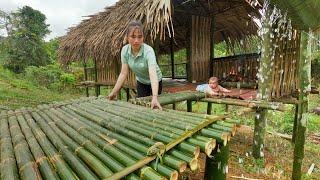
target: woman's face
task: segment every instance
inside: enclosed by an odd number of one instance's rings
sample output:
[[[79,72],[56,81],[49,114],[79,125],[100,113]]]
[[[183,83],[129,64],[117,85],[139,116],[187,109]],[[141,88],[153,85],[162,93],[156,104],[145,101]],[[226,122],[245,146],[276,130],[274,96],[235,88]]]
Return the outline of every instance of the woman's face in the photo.
[[[129,31],[128,39],[128,43],[130,44],[134,51],[135,50],[139,50],[141,45],[142,45],[144,38],[143,39],[143,34],[140,29],[136,28],[134,29],[130,32]]]

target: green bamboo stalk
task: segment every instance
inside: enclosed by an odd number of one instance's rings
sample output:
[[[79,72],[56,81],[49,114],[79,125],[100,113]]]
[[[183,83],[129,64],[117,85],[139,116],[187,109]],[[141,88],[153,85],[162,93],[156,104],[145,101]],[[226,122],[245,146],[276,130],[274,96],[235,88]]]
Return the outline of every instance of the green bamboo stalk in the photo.
[[[33,157],[30,151],[29,152],[29,147],[26,141],[24,136],[21,131],[19,124],[18,124],[16,116],[12,116],[8,118],[8,119],[10,130],[11,135],[14,148],[14,151],[17,162],[19,169],[20,178],[23,179],[40,179],[41,176]]]
[[[216,140],[212,138],[204,137],[206,136],[197,135],[196,136],[192,136],[197,140],[202,140],[200,141],[210,142],[212,145],[212,149],[215,149],[216,145]]]
[[[144,135],[156,140],[163,142],[168,143],[171,141],[171,138],[162,135],[158,133],[152,132],[154,131],[147,130],[143,128],[139,127],[135,125],[129,124],[128,123],[124,124],[122,123],[122,127],[123,125],[133,131],[137,132]],[[72,109],[73,110],[82,115],[85,116],[90,119],[94,118],[98,118],[99,120],[103,119],[105,120],[109,120],[105,117],[96,115],[94,113],[99,113],[97,112],[90,112],[87,110],[78,106],[74,105],[72,106],[79,108],[77,109]],[[115,123],[121,123],[119,120],[120,118],[122,121],[126,121],[124,118],[118,117],[114,115],[114,116],[109,115],[109,116],[107,117],[111,119],[108,119]],[[78,109],[82,109],[79,111]],[[115,118],[110,118],[113,117]],[[118,119],[115,119],[116,118]]]
[[[146,136],[151,137],[155,134],[148,131],[145,131],[144,129],[134,126],[130,125],[132,124],[127,124],[121,123],[126,120],[125,119],[115,116],[111,116],[103,118],[97,116],[89,113],[85,111],[82,111],[84,110],[70,105],[66,107],[68,108],[89,120],[96,122],[103,122],[105,127],[107,128],[109,126],[116,127],[110,130],[112,130],[120,132],[121,134],[125,134],[127,133],[129,127],[129,134],[134,135],[138,137],[141,137],[141,139],[136,139],[143,143],[143,142],[147,142],[150,146],[150,142],[156,142],[149,139],[151,138],[144,137]],[[118,123],[120,124],[113,124],[109,122],[113,122]],[[143,136],[141,135],[142,133],[143,135]],[[161,136],[160,139],[162,139]],[[152,145],[155,143],[151,144]]]
[[[216,140],[219,144],[223,144],[225,146],[227,144],[228,140],[228,138],[226,134],[224,133],[219,133],[214,130],[214,131],[207,129],[202,129],[200,132],[201,135],[216,139]]]
[[[181,173],[185,171],[187,167],[187,163],[184,161],[174,157],[175,156],[170,155],[166,155],[165,157],[164,155],[162,159],[165,164],[172,168],[177,170]]]
[[[127,137],[114,133],[100,126],[99,125],[80,117],[76,118],[75,117],[74,115],[73,119],[71,114],[66,114],[69,113],[61,110],[62,109],[58,109],[56,110],[62,113],[63,113],[70,118],[79,123],[85,124],[91,132],[96,133],[96,135],[103,134],[107,135],[111,138],[117,139],[118,141],[113,144],[117,147],[117,148],[122,149],[118,144],[122,144],[123,147],[125,145],[131,147],[126,149],[130,149],[133,148],[136,150],[140,152],[144,152],[143,156],[142,154],[134,155],[137,154],[131,151],[126,151],[133,155],[136,159],[140,159],[145,156],[147,151],[148,151],[148,147]],[[117,142],[121,142],[122,143],[117,143]],[[68,109],[65,110],[68,111]]]
[[[178,146],[177,144],[177,149],[179,149],[181,151],[191,154],[193,154],[195,158],[198,158],[200,154],[200,147],[196,145],[191,144],[186,142],[184,142],[180,143]]]
[[[101,161],[83,147],[76,143],[54,124],[54,122],[46,115],[45,114],[41,114],[42,117],[46,122],[52,129],[63,141],[77,156],[85,162],[88,167],[97,174],[99,178],[105,178],[112,175],[113,173],[109,168],[104,165]],[[92,142],[91,145],[93,145]]]
[[[153,169],[162,174],[166,177],[171,180],[177,180],[179,175],[177,171],[169,167],[165,166],[160,163],[157,163],[153,161],[151,164],[150,164]]]
[[[173,156],[186,162],[188,162],[190,169],[193,171],[197,169],[198,169],[198,159],[193,157],[192,156],[192,155],[184,153],[178,150],[172,149],[174,150],[172,150],[168,153]]]
[[[204,141],[196,139],[190,138],[188,138],[187,141],[188,142],[199,146],[201,150],[207,154],[209,156],[210,156],[213,150],[213,148],[211,140],[209,141]]]
[[[143,156],[141,153],[139,157],[133,156],[140,159],[140,156]],[[79,120],[73,119],[71,120],[74,121],[78,121]],[[163,155],[166,156],[168,155]],[[80,123],[82,123],[81,121]],[[108,133],[107,131],[106,133]],[[77,122],[77,123],[78,123],[79,122]],[[98,127],[99,127],[99,126],[98,125]],[[97,127],[96,126],[96,128],[97,128]]]
[[[156,111],[152,110],[149,108],[133,105],[131,104],[118,101],[117,102],[105,100],[106,99],[99,99],[96,101],[92,101],[92,103],[98,104],[104,106],[107,104],[113,105],[118,107],[125,108],[125,110],[130,110],[130,111],[134,110],[140,113],[150,116],[154,118],[158,118],[164,120],[169,118],[167,117],[170,117],[170,121],[172,121],[180,123],[190,125],[190,124],[197,125],[197,124],[206,119],[202,118],[198,117],[198,119],[196,119],[193,117],[188,116],[181,118],[179,116],[173,115],[177,113],[175,113],[163,111]],[[189,114],[193,114],[195,113],[191,113]]]
[[[231,123],[226,121],[228,118],[224,121],[217,121],[216,124],[219,125],[232,128],[235,128],[237,126],[233,123]]]
[[[166,178],[162,176],[155,171],[150,167],[146,166],[148,167],[143,167],[141,170],[141,176],[140,174],[141,179],[146,180],[162,180],[166,179]]]
[[[182,133],[186,130],[193,128],[196,125],[192,125],[179,121],[175,121],[174,119],[168,118],[168,116],[164,118],[162,118],[158,116],[154,113],[147,113],[137,109],[137,111],[131,109],[128,111],[130,109],[121,108],[116,108],[113,106],[102,104],[100,104],[92,102],[89,106],[93,106],[104,112],[106,112],[126,118],[130,117],[130,120],[135,120],[133,121],[148,123],[146,122],[154,123],[158,123],[155,125],[160,125],[157,127],[166,129],[178,133]],[[169,123],[172,126],[168,126]]]
[[[210,128],[215,129],[221,131],[223,131],[231,133],[232,136],[236,135],[235,134],[235,130],[229,127],[224,126],[216,124],[212,124],[211,123]]]
[[[12,141],[9,129],[8,120],[5,116],[0,119],[0,141],[1,147],[0,145],[1,155],[1,166],[0,170],[1,174],[0,179],[19,179],[19,175],[17,167],[16,162],[15,156],[13,148]]]
[[[81,134],[88,139],[93,142],[99,147],[102,149],[121,163],[127,166],[129,166],[135,163],[137,161],[113,146],[110,142],[106,143],[107,141],[97,136],[86,129],[85,127],[71,121],[66,120],[66,121],[61,119],[65,118],[63,116],[59,116],[59,118],[56,117],[52,119],[57,123],[57,124],[60,128],[67,127],[73,128],[74,130],[78,131],[79,134]],[[50,116],[55,117],[51,114],[50,114],[49,110],[44,110],[45,113]]]
[[[30,114],[25,113],[23,114],[25,118],[35,137],[39,143],[42,149],[45,153],[46,155],[49,159],[51,163],[55,168],[60,178],[66,180],[76,179],[79,177],[76,177],[74,172],[72,171],[70,167],[64,160],[51,143],[47,138],[47,137],[37,124],[34,121]]]
[[[17,119],[21,128],[22,131],[29,146],[35,160],[38,165],[41,175],[44,179],[49,179],[47,180],[53,179],[57,179],[59,178],[54,169],[47,158],[44,153],[33,134],[25,119],[22,114],[18,115],[17,114]]]
[[[83,162],[72,153],[67,147],[53,130],[45,123],[44,122],[42,118],[39,114],[38,112],[31,112],[32,116],[39,125],[45,132],[45,133],[52,143],[59,151],[62,155],[63,157],[77,174],[78,177],[79,175],[79,178],[90,179],[98,179],[91,170],[88,169]]]

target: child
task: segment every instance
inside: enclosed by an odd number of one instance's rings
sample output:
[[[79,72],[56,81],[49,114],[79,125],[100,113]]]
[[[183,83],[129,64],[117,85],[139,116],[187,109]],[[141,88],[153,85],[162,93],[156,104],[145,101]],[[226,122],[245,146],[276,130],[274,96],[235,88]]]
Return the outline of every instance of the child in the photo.
[[[219,95],[219,93],[227,93],[231,92],[231,91],[225,88],[224,88],[218,84],[218,78],[216,77],[211,77],[209,80],[208,84],[206,84],[198,85],[196,89],[198,91],[206,93],[206,95],[212,96],[217,95]]]

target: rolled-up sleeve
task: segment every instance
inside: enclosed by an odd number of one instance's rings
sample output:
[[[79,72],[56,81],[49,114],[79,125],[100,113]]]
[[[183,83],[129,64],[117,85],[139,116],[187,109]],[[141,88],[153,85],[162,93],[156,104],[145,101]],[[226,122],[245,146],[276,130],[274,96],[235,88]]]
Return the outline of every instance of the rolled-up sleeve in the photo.
[[[148,63],[148,67],[152,67],[151,66],[157,65],[155,53],[153,49],[149,49],[151,50],[148,50],[146,54],[146,58]]]
[[[126,46],[124,46],[121,51],[121,60],[122,64],[128,64],[128,60],[126,54],[126,48],[127,50]]]

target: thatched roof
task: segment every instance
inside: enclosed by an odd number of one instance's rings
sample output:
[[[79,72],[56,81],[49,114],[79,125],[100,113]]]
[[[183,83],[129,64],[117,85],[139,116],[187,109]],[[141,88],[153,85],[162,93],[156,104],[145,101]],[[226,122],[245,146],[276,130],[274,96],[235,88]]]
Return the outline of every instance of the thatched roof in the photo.
[[[210,17],[215,17],[215,31],[214,35],[216,43],[223,40],[231,42],[237,40],[244,39],[250,35],[256,34],[257,28],[252,18],[254,16],[259,16],[258,9],[254,8],[244,0],[186,0],[121,0],[113,6],[105,8],[105,11],[91,16],[87,19],[81,22],[78,26],[70,28],[66,36],[61,38],[59,50],[59,55],[63,63],[67,63],[74,60],[81,60],[91,58],[101,61],[113,60],[118,56],[122,46],[125,44],[125,31],[129,22],[136,19],[141,20],[144,26],[146,36],[145,41],[153,46],[155,40],[159,40],[160,48],[160,52],[169,52],[170,38],[173,34],[175,42],[175,50],[185,47],[187,41],[186,34],[189,27],[190,15],[196,15]]]

